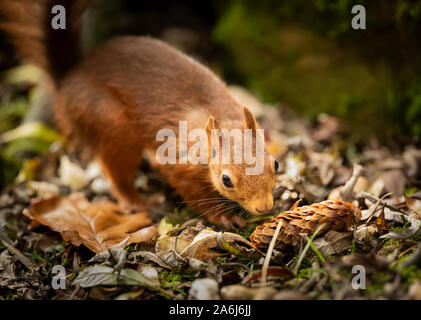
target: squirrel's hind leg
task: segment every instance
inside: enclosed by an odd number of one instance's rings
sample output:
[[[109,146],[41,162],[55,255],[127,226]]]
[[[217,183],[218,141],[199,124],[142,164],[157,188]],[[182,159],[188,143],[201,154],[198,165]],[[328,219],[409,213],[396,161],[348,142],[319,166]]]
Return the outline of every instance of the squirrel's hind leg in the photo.
[[[84,78],[75,76],[67,85],[63,86],[56,99],[55,106],[56,119],[65,136],[74,138],[81,144],[85,144],[91,148],[101,164],[104,175],[110,180],[112,191],[124,213],[144,210],[143,202],[140,194],[134,185],[136,173],[142,159],[142,143],[137,133],[138,128],[131,118],[124,112],[127,108],[117,99],[96,87],[92,87],[91,83]]]

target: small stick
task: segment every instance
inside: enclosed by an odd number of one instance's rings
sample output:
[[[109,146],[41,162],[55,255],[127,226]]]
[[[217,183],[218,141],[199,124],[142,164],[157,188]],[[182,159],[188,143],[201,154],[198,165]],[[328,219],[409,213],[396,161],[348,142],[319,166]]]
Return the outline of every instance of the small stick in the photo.
[[[9,251],[9,252],[13,254],[18,258],[21,263],[25,265],[28,269],[33,270],[37,267],[31,260],[27,257],[18,249],[13,246],[14,245],[9,244],[7,240],[0,236],[0,240],[3,244]]]
[[[262,269],[261,284],[262,287],[266,286],[267,278],[267,273],[272,254],[275,244],[282,226],[282,220],[280,220],[277,226],[274,234],[271,240],[269,247],[267,251]]]
[[[368,200],[373,203],[380,202],[378,203],[394,211],[400,212],[401,213],[406,215],[408,214],[404,211],[394,206],[389,204],[381,199],[380,199],[377,197],[373,196],[370,194],[366,192],[361,192],[358,196],[358,198],[363,198]],[[389,193],[388,195],[390,195]]]
[[[410,256],[411,257],[402,263],[402,267],[408,267],[412,265],[421,266],[421,245],[420,243],[414,253]]]
[[[341,196],[344,201],[348,201],[352,200],[352,198],[353,190],[358,179],[362,174],[363,170],[363,167],[359,164],[354,164],[353,169],[352,175],[348,181],[345,184],[340,192]]]
[[[386,194],[376,202],[375,206],[372,213],[371,213],[366,222],[366,226],[370,222],[372,218],[375,214],[378,209],[379,206],[382,201],[387,197],[393,193],[389,193],[387,194]],[[384,211],[384,207],[385,209],[384,203],[382,207]]]
[[[272,254],[275,244],[282,226],[282,220],[280,220],[275,230],[275,232],[272,238],[267,251],[262,269],[261,285],[262,287],[266,285],[267,279],[267,273]],[[302,199],[298,199],[289,210],[295,210],[298,206]]]

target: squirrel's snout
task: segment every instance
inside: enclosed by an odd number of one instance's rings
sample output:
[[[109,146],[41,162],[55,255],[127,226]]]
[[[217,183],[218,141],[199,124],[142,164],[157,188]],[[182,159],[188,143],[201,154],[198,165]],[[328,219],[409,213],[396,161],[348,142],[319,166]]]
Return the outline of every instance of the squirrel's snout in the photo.
[[[259,213],[263,214],[270,210],[268,207],[265,207],[265,209],[256,208],[256,211]]]
[[[254,209],[257,210],[255,211],[261,214],[263,214],[267,212],[272,209],[272,206],[266,206],[262,208],[258,208]]]
[[[267,202],[260,204],[255,207],[255,212],[258,214],[262,214],[266,213],[272,209],[273,205],[273,198],[269,198]]]

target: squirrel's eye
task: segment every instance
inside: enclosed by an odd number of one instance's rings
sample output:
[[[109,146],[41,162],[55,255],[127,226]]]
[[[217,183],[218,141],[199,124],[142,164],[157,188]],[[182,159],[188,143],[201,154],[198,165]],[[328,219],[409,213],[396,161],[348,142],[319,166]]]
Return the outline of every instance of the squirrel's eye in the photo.
[[[232,188],[233,186],[231,179],[226,175],[224,174],[222,177],[222,181],[225,186],[229,188]]]
[[[277,173],[279,168],[279,164],[278,161],[275,160],[274,163],[274,169],[275,173]]]

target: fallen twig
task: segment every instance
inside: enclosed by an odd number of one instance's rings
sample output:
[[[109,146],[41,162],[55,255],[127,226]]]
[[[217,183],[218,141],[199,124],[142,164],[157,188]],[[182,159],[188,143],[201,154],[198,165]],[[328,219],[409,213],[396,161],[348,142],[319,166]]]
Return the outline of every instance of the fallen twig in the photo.
[[[367,217],[366,226],[370,222],[372,218],[375,214],[378,209],[379,206],[382,201],[387,197],[393,193],[389,193],[385,195],[377,201],[372,212],[368,218]],[[383,203],[382,209],[383,208],[384,211],[385,206]]]
[[[352,200],[353,190],[358,179],[361,175],[363,171],[363,167],[362,166],[358,164],[354,164],[352,176],[350,178],[345,184],[340,192],[341,196],[344,201],[348,201]]]
[[[10,244],[9,245],[8,241],[0,237],[0,240],[6,248],[18,258],[20,262],[25,265],[28,269],[32,270],[36,270],[38,267],[27,257],[19,250]]]
[[[394,211],[400,212],[401,213],[407,215],[407,212],[403,211],[403,210],[398,208],[394,206],[389,204],[385,201],[366,192],[362,191],[358,196],[358,198],[361,198],[366,199],[373,203],[380,202],[378,203]],[[389,193],[388,195],[390,195]]]
[[[409,259],[404,262],[403,261],[402,267],[408,267],[412,265],[421,266],[421,244],[419,244],[416,250]]]
[[[282,226],[282,220],[280,220],[277,226],[269,246],[267,251],[262,269],[262,273],[261,284],[262,287],[266,285],[267,279],[267,273],[273,250],[278,236]]]

